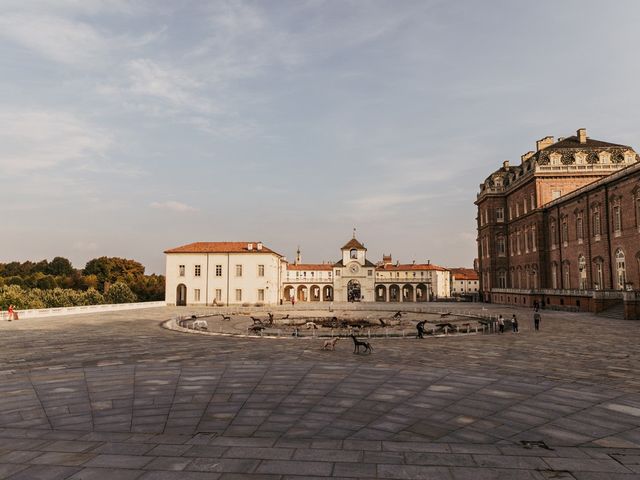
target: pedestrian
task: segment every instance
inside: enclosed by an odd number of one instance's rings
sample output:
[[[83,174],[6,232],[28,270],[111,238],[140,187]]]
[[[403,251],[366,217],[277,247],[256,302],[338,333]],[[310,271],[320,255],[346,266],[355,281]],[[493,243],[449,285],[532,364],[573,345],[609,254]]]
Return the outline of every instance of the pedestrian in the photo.
[[[504,333],[504,319],[502,315],[499,315],[498,319],[499,333]]]
[[[538,312],[534,313],[534,327],[535,331],[539,331],[540,324],[541,318],[541,316]]]
[[[9,305],[8,310],[8,320],[9,322],[13,320],[13,313],[14,315],[13,305]]]
[[[292,297],[291,300],[292,307],[293,306],[295,305],[295,297]]]
[[[424,326],[426,322],[425,320],[418,322],[416,326],[417,330],[417,338],[424,338],[424,332],[425,334]]]
[[[540,305],[538,301],[536,300],[533,305],[534,307],[534,311],[537,312],[539,311]]]
[[[519,333],[518,328],[518,322],[515,314],[513,314],[512,317],[512,327],[513,333]]]

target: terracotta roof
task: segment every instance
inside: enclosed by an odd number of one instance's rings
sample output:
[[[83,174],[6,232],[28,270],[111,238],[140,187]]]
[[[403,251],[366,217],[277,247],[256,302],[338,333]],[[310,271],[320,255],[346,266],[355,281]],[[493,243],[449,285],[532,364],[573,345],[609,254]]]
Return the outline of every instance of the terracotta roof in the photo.
[[[358,249],[362,249],[366,250],[366,249],[363,244],[362,244],[354,237],[341,248],[341,250],[354,249],[352,248]]]
[[[631,147],[623,145],[606,142],[593,139],[587,137],[586,143],[580,143],[577,136],[569,136],[545,148],[546,151],[558,149],[571,148],[579,149],[598,148],[614,147],[627,149],[631,149]]]
[[[472,269],[464,268],[451,268],[450,271],[452,276],[457,280],[479,280],[478,275],[476,271]]]
[[[448,271],[448,269],[437,265],[431,264],[403,264],[397,265],[385,264],[387,265],[377,267],[376,270],[379,271],[414,271],[418,270],[425,271]]]
[[[281,255],[263,245],[261,250],[257,250],[257,244],[261,242],[197,242],[170,249],[164,251],[165,254],[174,253],[259,253]],[[252,244],[252,250],[249,250],[248,245]]]
[[[331,271],[333,267],[332,268],[332,264],[325,263],[321,264],[287,264],[287,270],[308,271]]]
[[[366,259],[365,260],[364,267],[376,267],[376,264]],[[342,259],[341,259],[332,266],[337,267],[344,267],[345,265]]]

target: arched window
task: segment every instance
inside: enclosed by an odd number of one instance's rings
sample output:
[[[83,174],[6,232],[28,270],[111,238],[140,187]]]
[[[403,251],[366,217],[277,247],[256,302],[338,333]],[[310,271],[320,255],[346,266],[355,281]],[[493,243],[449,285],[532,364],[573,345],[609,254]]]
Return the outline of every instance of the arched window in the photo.
[[[599,290],[604,288],[603,264],[603,260],[601,257],[597,257],[594,259],[595,267],[595,276],[594,289]]]
[[[584,235],[582,213],[579,213],[576,220],[576,236],[579,244],[583,242]]]
[[[599,207],[595,206],[593,210],[593,221],[592,226],[593,230],[593,234],[596,239],[599,239],[601,234],[601,229],[600,214]]]
[[[622,290],[625,288],[626,280],[626,276],[625,257],[624,253],[622,249],[618,249],[615,254],[616,264],[617,289]]]
[[[564,277],[563,288],[567,290],[571,288],[570,281],[570,266],[569,262],[564,262],[563,265],[563,273]]]
[[[355,249],[351,249],[350,252],[350,258],[353,259],[357,259],[357,250]]]
[[[579,281],[579,289],[583,290],[586,289],[587,278],[586,265],[586,260],[584,256],[580,255],[578,258]]]

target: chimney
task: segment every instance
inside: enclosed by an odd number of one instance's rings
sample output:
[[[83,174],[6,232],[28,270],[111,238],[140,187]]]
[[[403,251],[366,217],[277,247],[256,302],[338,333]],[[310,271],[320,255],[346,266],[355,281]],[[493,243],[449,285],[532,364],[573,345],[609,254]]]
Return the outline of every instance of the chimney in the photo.
[[[247,248],[248,251],[252,251],[253,249],[253,245],[252,243],[248,243]]]
[[[427,265],[430,265],[430,259],[427,259]]]
[[[521,156],[521,162],[523,163],[534,155],[534,152],[532,151],[530,151]]]
[[[586,144],[587,140],[586,128],[581,128],[577,130],[577,136],[580,144]]]
[[[536,151],[539,151],[544,149],[548,147],[554,143],[554,137],[552,136],[546,136],[536,142]]]
[[[503,167],[504,169],[508,169],[509,167],[509,161],[507,160],[506,159],[503,163]]]
[[[263,246],[262,242],[258,242],[256,245],[257,250],[261,251]]]
[[[416,263],[414,259],[412,262],[412,265],[415,265]]]

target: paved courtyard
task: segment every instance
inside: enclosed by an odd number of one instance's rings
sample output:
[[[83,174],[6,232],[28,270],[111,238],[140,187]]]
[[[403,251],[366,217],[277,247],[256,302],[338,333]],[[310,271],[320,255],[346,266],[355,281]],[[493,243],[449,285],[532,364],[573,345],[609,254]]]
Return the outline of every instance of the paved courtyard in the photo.
[[[424,338],[372,339],[373,355],[354,355],[352,341],[340,340],[334,352],[321,350],[322,340],[305,338],[254,338],[185,334],[161,328],[161,323],[179,313],[203,313],[195,309],[164,308],[5,322],[0,323],[0,479],[278,479],[349,478],[482,480],[487,479],[640,479],[640,323],[604,319],[587,314],[543,311],[542,331],[532,332],[531,310],[491,307],[490,311],[519,315],[521,333]]]

